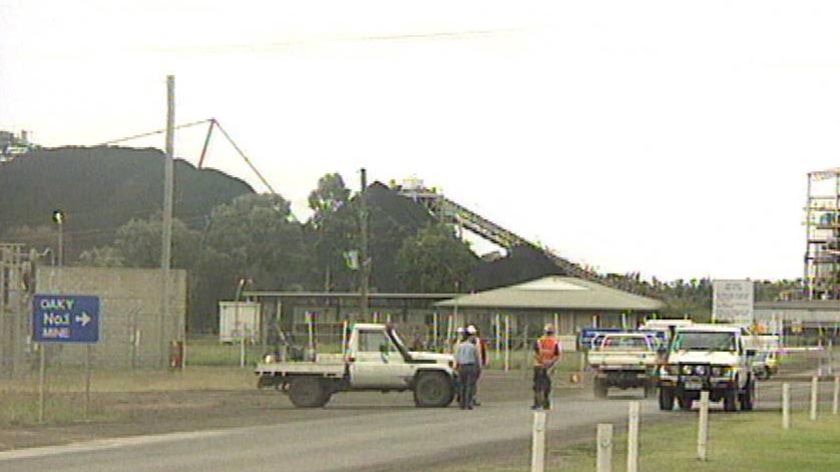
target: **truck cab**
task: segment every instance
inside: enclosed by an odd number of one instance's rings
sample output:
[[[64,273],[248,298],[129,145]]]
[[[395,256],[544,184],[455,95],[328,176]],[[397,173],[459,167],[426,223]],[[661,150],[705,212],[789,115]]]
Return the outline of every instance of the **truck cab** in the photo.
[[[746,341],[748,334],[743,327],[719,324],[695,324],[689,326],[677,327],[667,357],[666,363],[660,367],[659,384],[659,404],[661,410],[672,410],[676,400],[680,408],[688,410],[694,401],[699,399],[701,391],[709,391],[710,401],[722,401],[725,411],[736,411],[738,404],[742,410],[752,410],[755,390],[755,382],[752,370],[752,361],[756,351],[748,348]]]

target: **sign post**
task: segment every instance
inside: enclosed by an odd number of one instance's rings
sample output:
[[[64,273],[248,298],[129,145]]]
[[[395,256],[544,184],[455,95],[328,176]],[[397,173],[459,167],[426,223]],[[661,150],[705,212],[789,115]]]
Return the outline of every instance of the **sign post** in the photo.
[[[97,343],[99,339],[99,314],[100,302],[98,297],[92,296],[68,295],[35,295],[33,299],[32,322],[32,336],[33,342],[38,343],[40,352],[39,395],[39,422],[43,422],[44,416],[45,393],[44,389],[46,366],[45,345],[49,343],[67,343],[88,344],[85,359],[85,418],[89,411],[90,385],[90,368],[91,344]]]

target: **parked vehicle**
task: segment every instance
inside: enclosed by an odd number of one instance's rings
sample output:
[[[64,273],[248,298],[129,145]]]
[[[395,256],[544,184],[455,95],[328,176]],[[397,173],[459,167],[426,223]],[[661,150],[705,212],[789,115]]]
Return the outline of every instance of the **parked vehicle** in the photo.
[[[644,388],[645,396],[653,395],[656,389],[655,377],[658,360],[655,340],[652,336],[641,333],[631,333],[609,333],[598,337],[593,340],[593,345],[588,354],[588,363],[595,373],[593,383],[594,395],[599,398],[606,398],[610,386],[624,390],[630,388]]]
[[[415,403],[418,407],[447,407],[454,398],[456,376],[453,355],[409,351],[392,327],[380,324],[355,324],[352,328],[345,355],[318,355],[314,362],[277,362],[270,356],[256,367],[259,388],[272,386],[288,394],[291,401],[296,407],[321,407],[327,404],[334,393],[352,391],[413,392]]]
[[[752,362],[752,369],[756,379],[765,380],[778,373],[779,365],[779,353],[775,350],[766,350],[764,351],[759,351]]]
[[[740,404],[740,410],[752,410],[755,391],[755,382],[752,370],[752,362],[757,352],[753,349],[748,349],[745,340],[749,336],[745,329],[740,326],[712,324],[696,324],[689,326],[677,327],[667,358],[666,364],[661,367],[659,378],[659,405],[661,410],[672,410],[676,400],[681,409],[690,409],[693,401],[698,400],[702,391],[709,391],[710,401],[722,401],[725,411],[735,411]]]

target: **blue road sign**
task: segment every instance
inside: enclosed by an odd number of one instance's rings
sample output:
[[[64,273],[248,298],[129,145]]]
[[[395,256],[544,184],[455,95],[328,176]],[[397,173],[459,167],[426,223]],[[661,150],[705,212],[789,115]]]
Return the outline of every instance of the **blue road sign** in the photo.
[[[51,342],[62,343],[96,343],[99,339],[99,298],[95,296],[61,295],[35,295],[33,299],[33,341],[41,343]]]

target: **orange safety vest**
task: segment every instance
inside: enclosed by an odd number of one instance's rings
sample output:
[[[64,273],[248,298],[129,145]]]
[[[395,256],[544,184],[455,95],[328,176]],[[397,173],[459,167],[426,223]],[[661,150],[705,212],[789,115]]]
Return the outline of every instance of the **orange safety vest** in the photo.
[[[538,352],[535,355],[535,361],[534,365],[540,367],[550,364],[559,358],[558,352],[559,350],[559,340],[553,336],[542,336],[537,341]]]

